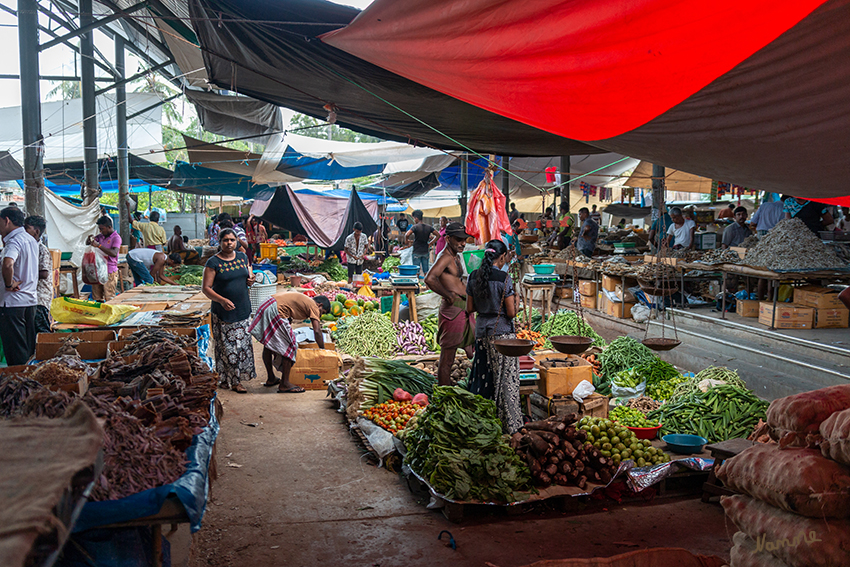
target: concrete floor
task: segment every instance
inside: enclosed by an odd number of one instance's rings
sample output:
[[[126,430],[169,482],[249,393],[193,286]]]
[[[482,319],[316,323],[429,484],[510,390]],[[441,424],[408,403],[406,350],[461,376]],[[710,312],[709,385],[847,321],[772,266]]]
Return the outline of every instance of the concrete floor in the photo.
[[[593,506],[593,513],[569,514],[547,509],[515,517],[499,513],[477,515],[461,525],[448,522],[440,512],[425,509],[426,500],[411,493],[400,475],[369,465],[341,419],[318,390],[301,394],[278,394],[260,385],[266,379],[257,355],[259,377],[246,385],[251,393],[245,395],[219,390],[225,413],[217,447],[219,479],[214,483],[202,530],[195,535],[190,567],[204,566],[327,565],[359,566],[492,565],[515,567],[545,559],[576,557],[605,557],[646,547],[682,547],[695,553],[712,554],[727,558],[734,529],[726,522],[719,504],[703,504],[697,499],[657,501],[651,504]],[[436,539],[441,530],[450,530],[458,544],[456,552]]]

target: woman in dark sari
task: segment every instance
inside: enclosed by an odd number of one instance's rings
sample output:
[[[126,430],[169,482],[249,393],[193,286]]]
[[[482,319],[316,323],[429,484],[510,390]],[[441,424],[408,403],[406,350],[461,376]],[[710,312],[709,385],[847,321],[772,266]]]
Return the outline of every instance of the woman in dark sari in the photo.
[[[498,339],[516,338],[513,320],[516,314],[516,295],[510,275],[502,269],[509,259],[508,247],[500,240],[491,240],[486,245],[481,267],[470,274],[467,284],[467,311],[476,313],[475,348],[470,386],[470,391],[496,402],[499,416],[506,431],[513,434],[523,426],[519,390],[519,364],[517,358],[503,355],[496,350],[494,341]]]

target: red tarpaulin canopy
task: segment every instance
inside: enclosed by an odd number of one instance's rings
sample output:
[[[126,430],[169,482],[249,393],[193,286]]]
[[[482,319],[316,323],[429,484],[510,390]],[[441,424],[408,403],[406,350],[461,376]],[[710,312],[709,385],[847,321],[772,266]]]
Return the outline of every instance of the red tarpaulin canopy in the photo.
[[[477,0],[377,0],[346,27],[323,35],[323,41],[392,72],[482,108],[546,131],[613,151],[715,179],[729,179],[752,188],[815,197],[833,197],[847,193],[850,159],[850,0],[719,0],[708,3],[698,0],[542,0],[507,1]]]

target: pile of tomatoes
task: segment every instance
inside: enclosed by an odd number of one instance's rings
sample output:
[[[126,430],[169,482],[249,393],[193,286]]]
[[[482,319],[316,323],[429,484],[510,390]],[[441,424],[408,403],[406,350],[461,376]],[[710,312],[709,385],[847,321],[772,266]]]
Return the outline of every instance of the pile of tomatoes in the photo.
[[[384,428],[394,434],[402,430],[421,407],[408,401],[388,401],[367,409],[363,412],[363,416]]]

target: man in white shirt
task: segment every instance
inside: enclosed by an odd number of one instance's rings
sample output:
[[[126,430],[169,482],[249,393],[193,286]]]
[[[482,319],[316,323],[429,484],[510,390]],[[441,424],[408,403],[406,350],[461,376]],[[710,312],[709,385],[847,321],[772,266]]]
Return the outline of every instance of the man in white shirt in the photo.
[[[777,224],[781,220],[785,217],[783,209],[785,200],[789,197],[783,194],[781,199],[777,201],[762,203],[755,212],[749,224],[755,225],[759,236],[763,236]]]
[[[670,209],[669,213],[673,223],[668,229],[667,236],[664,241],[664,245],[677,249],[693,249],[695,245],[694,235],[696,228],[695,222],[689,219],[684,218],[682,211],[679,207],[674,207]]]
[[[0,296],[0,334],[8,366],[25,364],[34,353],[36,336],[35,320],[37,300],[38,266],[39,255],[37,241],[26,232],[23,226],[25,219],[24,213],[16,207],[8,207],[0,211],[0,235],[3,239],[2,262],[2,274],[5,286]]]

